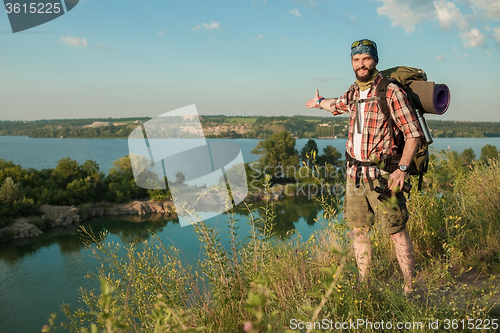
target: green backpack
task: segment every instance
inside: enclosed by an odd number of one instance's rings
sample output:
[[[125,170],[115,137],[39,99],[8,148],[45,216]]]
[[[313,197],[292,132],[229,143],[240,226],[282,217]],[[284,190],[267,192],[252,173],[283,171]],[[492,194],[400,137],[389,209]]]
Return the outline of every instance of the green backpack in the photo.
[[[387,104],[386,95],[387,87],[389,83],[394,83],[401,87],[406,92],[411,108],[415,114],[420,124],[425,135],[423,139],[419,140],[419,144],[414,158],[409,166],[408,173],[411,175],[419,175],[418,190],[422,190],[423,175],[427,172],[429,159],[428,147],[433,142],[422,114],[418,109],[417,105],[418,97],[411,89],[408,85],[413,81],[427,81],[427,74],[421,69],[403,66],[400,66],[392,68],[381,71],[383,78],[377,87],[376,95],[379,100],[380,109],[384,114],[388,123],[388,127],[392,136],[394,137],[393,126],[393,121],[390,115],[389,108]],[[391,161],[386,161],[384,171],[393,172],[397,167],[405,144],[401,144],[398,148],[398,152]],[[405,142],[401,132],[399,138],[395,138],[397,142]]]

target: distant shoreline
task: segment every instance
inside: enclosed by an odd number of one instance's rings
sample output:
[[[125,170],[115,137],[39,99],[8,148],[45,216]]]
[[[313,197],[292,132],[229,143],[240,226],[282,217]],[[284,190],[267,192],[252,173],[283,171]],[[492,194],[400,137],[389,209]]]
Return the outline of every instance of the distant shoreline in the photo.
[[[241,138],[256,139],[265,139],[274,133],[285,130],[297,139],[320,138],[347,138],[348,133],[349,121],[348,117],[288,116],[271,117],[261,116],[238,117],[218,116],[200,116],[201,125],[206,138],[231,139]],[[121,138],[127,138],[134,129],[141,124],[152,118],[146,117],[139,117],[135,118],[81,119],[38,120],[34,121],[0,121],[0,136],[27,136],[33,138],[100,138],[104,139]],[[500,122],[478,122],[426,119],[433,138],[459,138],[463,137],[474,138],[500,137]]]

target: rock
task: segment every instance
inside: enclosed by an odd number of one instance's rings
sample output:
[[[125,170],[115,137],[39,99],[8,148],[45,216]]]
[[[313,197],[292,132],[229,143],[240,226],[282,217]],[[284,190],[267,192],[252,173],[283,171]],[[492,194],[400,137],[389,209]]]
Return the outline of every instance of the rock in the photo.
[[[80,222],[79,209],[72,206],[59,206],[43,205],[39,208],[44,214],[41,219],[47,218],[51,220],[52,222],[51,226],[67,225]]]
[[[124,205],[109,205],[104,208],[104,215],[140,215],[161,214],[172,215],[176,215],[173,202],[171,201],[156,202],[154,201],[133,201],[129,203]]]
[[[16,235],[12,238],[16,238],[35,237],[40,235],[43,233],[37,227],[23,219],[18,219],[13,225],[2,229],[5,230],[10,230]]]

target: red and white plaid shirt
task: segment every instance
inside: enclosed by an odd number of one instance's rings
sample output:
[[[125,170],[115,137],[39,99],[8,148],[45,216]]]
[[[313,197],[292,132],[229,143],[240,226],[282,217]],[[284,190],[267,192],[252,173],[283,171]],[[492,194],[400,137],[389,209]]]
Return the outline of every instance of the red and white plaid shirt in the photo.
[[[395,141],[401,131],[405,139],[410,138],[418,138],[423,136],[422,130],[415,114],[411,109],[410,105],[405,92],[400,87],[393,83],[390,83],[387,88],[386,98],[390,113],[393,119],[393,125],[394,137],[392,137],[388,127],[388,123],[384,114],[381,110],[377,101],[372,101],[366,102],[364,116],[361,144],[361,156],[363,162],[373,161],[373,157],[379,158],[383,155],[391,155],[397,153],[399,143]],[[355,156],[353,148],[353,134],[356,123],[356,104],[351,103],[360,98],[360,92],[357,83],[354,83],[344,95],[338,98],[334,98],[330,105],[333,115],[350,112],[349,131],[346,149],[351,156]],[[376,97],[376,88],[382,79],[382,74],[379,73],[372,82],[367,98]],[[379,175],[380,170],[376,167],[369,167],[369,175],[371,179],[376,179]],[[350,178],[355,179],[355,168],[351,166],[347,170],[347,174]],[[363,174],[366,181],[366,167],[363,167]]]

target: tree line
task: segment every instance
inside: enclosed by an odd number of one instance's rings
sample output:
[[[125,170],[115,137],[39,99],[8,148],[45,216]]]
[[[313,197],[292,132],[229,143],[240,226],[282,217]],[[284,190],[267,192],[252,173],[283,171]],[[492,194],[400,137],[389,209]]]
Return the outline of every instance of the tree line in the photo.
[[[329,138],[333,137],[344,138],[348,136],[348,117],[342,117],[283,116],[275,117],[266,117],[262,116],[254,117],[201,116],[200,118],[203,129],[223,128],[227,129],[213,134],[207,132],[206,137],[211,138],[268,138],[275,133],[287,131],[295,138]],[[137,125],[132,123],[137,120],[144,122],[152,118],[146,117],[139,118],[73,119],[24,121],[0,121],[0,136],[12,135],[27,136],[41,138],[127,138]],[[472,137],[479,138],[500,136],[500,122],[483,122],[449,121],[438,120],[428,117],[427,122],[433,137]],[[125,125],[116,126],[84,127],[98,121],[102,122],[125,123]]]
[[[125,156],[113,162],[113,166],[107,176],[103,173],[96,162],[89,160],[81,165],[76,161],[69,158],[64,158],[60,160],[55,168],[39,170],[31,168],[25,169],[18,165],[0,159],[0,223],[0,227],[8,226],[13,222],[13,218],[21,216],[40,215],[39,207],[44,204],[65,206],[99,202],[118,203],[125,203],[135,199],[163,200],[171,198],[167,182],[167,189],[149,190],[138,187],[135,182],[131,164],[129,156]]]

